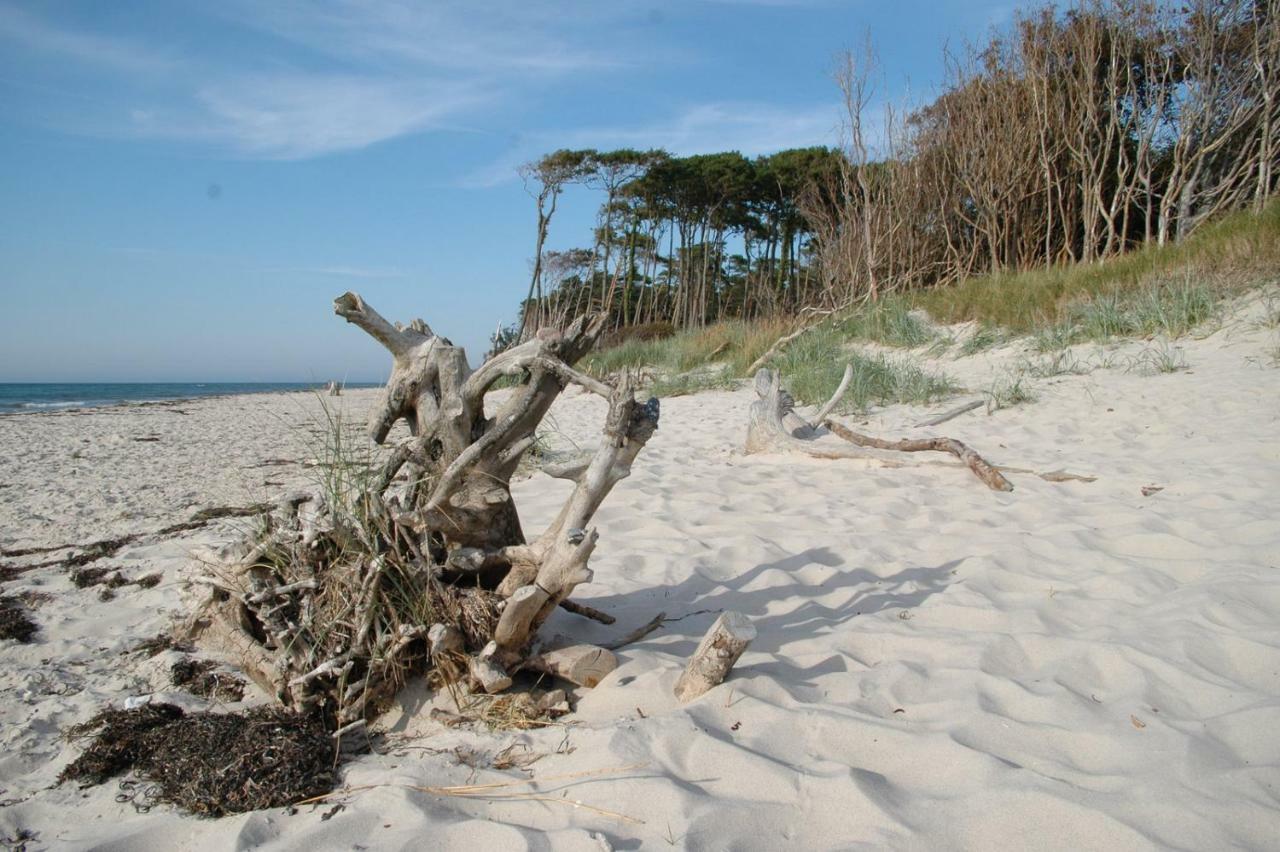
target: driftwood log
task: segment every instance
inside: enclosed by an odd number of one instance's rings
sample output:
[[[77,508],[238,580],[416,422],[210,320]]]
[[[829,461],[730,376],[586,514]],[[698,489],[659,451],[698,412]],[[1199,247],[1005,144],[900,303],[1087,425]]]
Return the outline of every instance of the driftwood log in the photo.
[[[781,385],[781,377],[776,371],[761,369],[755,374],[755,388],[758,398],[750,407],[746,452],[796,452],[827,459],[858,459],[870,464],[888,467],[901,467],[914,463],[910,457],[902,454],[926,451],[949,453],[962,461],[992,490],[1012,492],[1013,486],[997,469],[961,441],[948,438],[932,438],[889,441],[855,433],[827,416],[836,406],[847,388],[853,374],[850,365],[833,397],[820,409],[813,424],[796,414],[794,400]],[[832,434],[844,440],[846,444],[831,444],[817,440],[822,437],[815,424],[820,424]]]
[[[750,642],[756,637],[756,630],[745,616],[735,612],[724,612],[714,623],[700,643],[677,682],[674,689],[677,699],[684,703],[694,700],[725,680]]]
[[[627,377],[608,385],[575,370],[573,364],[591,348],[603,324],[603,317],[581,318],[562,331],[548,329],[470,369],[464,352],[417,319],[405,326],[390,323],[353,292],[335,299],[334,312],[382,343],[392,357],[392,372],[368,426],[371,439],[385,445],[395,424],[403,420],[408,432],[354,490],[286,497],[264,527],[238,546],[211,559],[206,582],[214,592],[197,628],[256,670],[249,673],[289,704],[321,706],[341,726],[377,713],[408,675],[428,667],[489,694],[509,687],[512,675],[524,667],[546,671],[585,686],[593,685],[617,664],[609,650],[582,646],[543,652],[535,638],[542,622],[593,574],[587,564],[600,536],[590,522],[610,490],[631,472],[632,463],[658,426],[658,401],[637,402]],[[609,401],[601,443],[588,460],[557,474],[576,483],[555,521],[537,536],[527,539],[509,485],[547,410],[567,385],[576,384]],[[486,410],[486,395],[501,378],[516,383],[492,411]],[[588,607],[569,605],[570,610],[605,622],[610,617]]]

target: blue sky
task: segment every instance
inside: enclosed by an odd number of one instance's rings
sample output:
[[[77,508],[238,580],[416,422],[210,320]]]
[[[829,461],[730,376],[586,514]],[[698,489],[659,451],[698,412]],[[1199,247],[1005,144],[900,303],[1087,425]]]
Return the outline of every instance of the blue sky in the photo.
[[[557,147],[664,147],[677,154],[737,149],[748,155],[839,141],[839,96],[829,74],[836,53],[871,38],[880,57],[882,99],[928,99],[942,77],[942,49],[980,38],[1010,15],[1009,3],[738,0],[663,2],[397,2],[393,0],[80,2],[0,2],[0,381],[240,381],[381,380],[389,368],[385,352],[331,314],[331,298],[353,288],[392,320],[421,316],[478,358],[495,323],[510,320],[528,283],[536,214],[515,167]],[[551,248],[586,243],[597,199],[577,191],[567,196],[552,226]]]

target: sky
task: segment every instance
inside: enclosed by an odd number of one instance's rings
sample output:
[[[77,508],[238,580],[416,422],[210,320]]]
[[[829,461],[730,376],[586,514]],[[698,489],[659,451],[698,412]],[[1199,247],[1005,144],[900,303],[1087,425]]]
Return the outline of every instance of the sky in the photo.
[[[332,298],[352,289],[392,321],[420,316],[478,360],[496,323],[513,321],[530,276],[537,214],[516,167],[556,148],[664,148],[678,155],[733,150],[752,156],[787,148],[840,142],[840,96],[830,74],[838,52],[871,41],[879,58],[877,100],[922,102],[935,96],[944,74],[943,51],[980,39],[1011,16],[1010,4],[970,0],[886,3],[881,0],[596,0],[592,2],[409,2],[405,0],[0,2],[0,382],[147,381],[382,381],[390,359],[370,338],[332,315]],[[582,189],[566,194],[550,230],[550,249],[586,244],[598,200]]]

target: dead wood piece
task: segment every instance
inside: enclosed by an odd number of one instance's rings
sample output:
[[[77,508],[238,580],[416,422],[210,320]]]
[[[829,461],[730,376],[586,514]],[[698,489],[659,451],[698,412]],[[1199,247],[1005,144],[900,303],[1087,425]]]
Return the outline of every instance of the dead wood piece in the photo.
[[[1040,472],[1027,468],[1004,465],[1000,465],[996,468],[1002,472],[1023,473],[1036,476],[1046,481],[1057,483],[1075,481],[1090,483],[1098,479],[1094,476],[1077,474],[1061,470],[1046,472]]]
[[[973,400],[915,424],[916,428],[922,428],[936,426],[946,422],[968,412],[984,406],[987,402],[983,399]]]
[[[587,564],[598,539],[598,533],[586,527],[602,501],[617,483],[630,474],[633,461],[657,428],[660,408],[656,397],[643,404],[636,402],[629,381],[625,379],[612,393],[602,441],[557,518],[532,546],[541,557],[533,585],[546,592],[546,598],[530,593],[517,602],[514,592],[502,614],[496,635],[504,637],[498,641],[511,651],[518,651],[555,606],[581,584],[590,581],[592,574]]]
[[[724,681],[748,645],[756,636],[756,630],[743,615],[733,612],[725,612],[716,620],[700,643],[675,686],[675,696],[684,704],[700,696]]]
[[[194,624],[191,637],[203,645],[227,656],[259,686],[268,694],[283,702],[288,701],[289,689],[277,659],[268,652],[266,648],[244,629],[236,612],[240,608],[238,602],[232,600],[210,605],[202,619]]]
[[[638,641],[661,627],[666,620],[666,612],[661,612],[644,625],[630,632],[620,639],[606,645],[605,647],[611,650],[615,650]]]
[[[957,440],[943,437],[890,441],[859,434],[828,418],[823,424],[834,434],[856,445],[901,452],[916,452],[923,451],[946,452],[960,459],[992,490],[1009,492],[1013,490],[1013,486],[1001,473],[967,445]]]
[[[832,446],[820,443],[814,427],[794,413],[794,401],[782,387],[779,374],[763,368],[755,376],[755,387],[758,398],[750,407],[746,453],[795,452],[822,459],[854,459],[885,467],[902,467],[915,462],[899,453],[929,450],[949,453],[964,461],[990,488],[1007,492],[1013,488],[996,469],[965,445],[951,439],[929,439],[892,442],[859,435],[827,418],[823,423],[831,432],[854,446]],[[827,411],[834,407],[842,393],[838,392],[820,411]]]
[[[583,643],[544,651],[538,656],[531,659],[528,663],[529,667],[558,677],[580,686],[592,688],[617,667],[617,658],[609,649]]]
[[[492,694],[506,689],[512,685],[512,679],[503,668],[491,659],[480,657],[473,657],[468,660],[469,671],[472,678],[485,693]]]
[[[516,589],[509,599],[494,633],[494,640],[506,648],[515,649],[529,635],[532,623],[550,598],[550,592],[535,584]]]
[[[793,397],[781,386],[781,377],[776,371],[762,369],[756,373],[754,383],[758,399],[750,406],[748,429],[745,449],[748,454],[777,452],[782,453],[796,452],[824,459],[859,459],[886,466],[900,466],[904,463],[890,454],[875,450],[837,445],[826,445],[816,441],[817,435],[812,425],[795,414]]]
[[[852,361],[846,367],[841,380],[833,394],[812,419],[810,424],[820,423],[833,411],[843,397],[854,375],[854,369]]]
[[[615,617],[597,609],[568,599],[564,599],[559,602],[559,606],[567,611],[596,621],[607,625],[611,625],[617,622]]]
[[[382,445],[403,420],[409,432],[364,479],[324,500],[305,494],[280,501],[233,552],[210,554],[201,584],[212,586],[206,619],[224,634],[219,641],[246,660],[245,669],[284,701],[323,711],[340,726],[373,717],[407,678],[434,666],[434,682],[449,685],[470,680],[478,691],[497,692],[511,685],[510,673],[528,664],[539,627],[558,606],[608,624],[612,616],[567,600],[576,587],[593,579],[588,562],[599,538],[590,521],[611,489],[630,473],[632,463],[658,426],[658,400],[636,401],[629,377],[612,386],[573,368],[604,326],[603,314],[580,318],[562,330],[544,329],[472,370],[463,351],[416,319],[406,326],[389,322],[353,292],[334,300],[334,311],[381,343],[392,356],[391,375],[368,424],[371,440]],[[601,444],[573,474],[574,488],[553,522],[537,538],[526,539],[509,484],[551,404],[571,384],[609,399]],[[583,683],[594,683],[617,663],[606,649],[592,649],[580,659],[549,651],[550,666]],[[518,380],[500,395],[485,396],[503,376]],[[438,623],[427,630],[418,622],[427,610]]]
[[[455,654],[463,652],[465,645],[465,640],[461,631],[454,626],[438,623],[432,625],[427,633],[431,648],[431,655],[435,657],[446,654]]]

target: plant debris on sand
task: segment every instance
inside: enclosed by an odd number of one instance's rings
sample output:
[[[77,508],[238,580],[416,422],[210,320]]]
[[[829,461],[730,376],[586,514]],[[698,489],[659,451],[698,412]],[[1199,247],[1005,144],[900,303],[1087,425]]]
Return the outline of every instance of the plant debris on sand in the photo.
[[[245,682],[229,673],[215,671],[217,664],[208,660],[195,660],[187,658],[174,663],[170,672],[171,680],[175,686],[182,687],[196,695],[218,701],[233,702],[242,700],[244,695]]]
[[[335,778],[335,747],[321,720],[313,715],[303,715],[275,706],[264,706],[237,714],[187,713],[175,705],[159,703],[126,710],[106,710],[68,732],[74,738],[96,733],[86,751],[60,773],[59,781],[74,780],[92,786],[131,769],[157,787],[156,800],[171,803],[200,816],[215,816],[289,805],[331,791]]]
[[[17,598],[10,596],[0,596],[0,639],[13,639],[23,643],[28,643],[37,630],[36,624],[31,620],[22,604]]]

